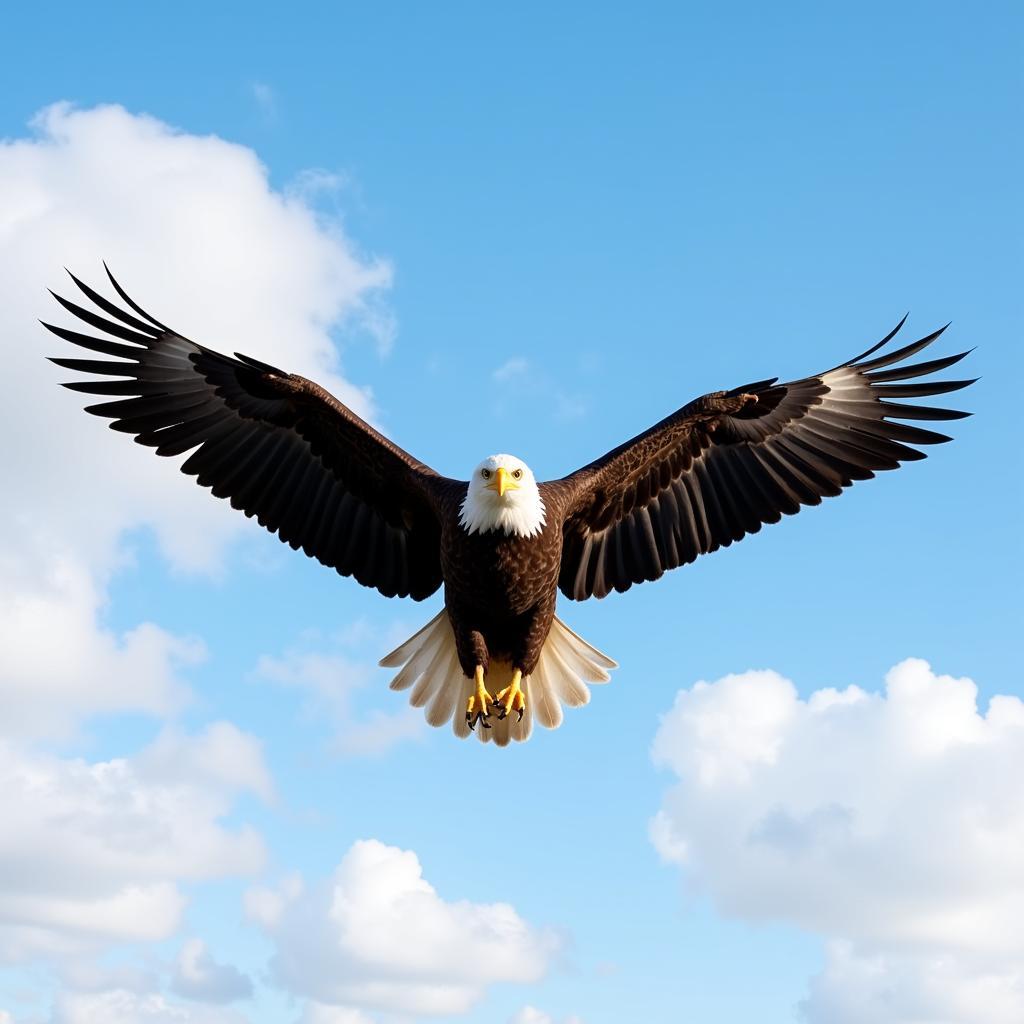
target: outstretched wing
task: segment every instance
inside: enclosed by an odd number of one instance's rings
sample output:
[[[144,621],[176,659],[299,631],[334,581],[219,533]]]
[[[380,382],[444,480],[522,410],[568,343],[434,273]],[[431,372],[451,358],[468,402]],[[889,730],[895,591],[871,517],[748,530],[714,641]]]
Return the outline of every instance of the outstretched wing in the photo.
[[[85,411],[113,420],[111,428],[135,435],[136,441],[167,457],[194,450],[180,469],[296,548],[387,596],[429,597],[441,583],[438,499],[446,487],[457,486],[399,449],[316,383],[246,356],[228,357],[188,340],[149,316],[119,286],[107,269],[110,281],[128,309],[113,303],[71,275],[77,287],[111,320],[54,294],[60,305],[106,337],[96,337],[44,323],[57,337],[115,360],[53,358],[56,365],[105,378],[73,381],[63,386],[79,392],[114,397]]]
[[[886,338],[861,355],[823,374],[780,385],[775,378],[699,398],[637,437],[566,478],[546,485],[567,511],[559,587],[568,597],[580,600],[660,577],[665,571],[690,562],[809,505],[879,471],[897,468],[902,461],[925,458],[914,446],[947,442],[950,437],[896,420],[954,420],[968,413],[891,401],[936,395],[965,388],[972,380],[908,382],[948,368],[965,356],[966,352],[912,365],[893,366],[930,345],[945,328],[902,348],[868,359],[894,337],[905,319]]]

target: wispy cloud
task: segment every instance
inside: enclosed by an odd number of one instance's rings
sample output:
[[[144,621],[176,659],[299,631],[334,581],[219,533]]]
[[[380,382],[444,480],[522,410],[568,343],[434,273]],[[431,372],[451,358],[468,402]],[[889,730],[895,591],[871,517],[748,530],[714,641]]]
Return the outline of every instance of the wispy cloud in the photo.
[[[283,656],[264,656],[259,659],[255,673],[258,678],[296,689],[304,695],[304,711],[311,719],[328,721],[330,729],[329,745],[334,752],[350,756],[380,755],[402,742],[424,736],[425,728],[422,716],[404,702],[391,701],[395,708],[365,707],[366,694],[374,692],[373,683],[380,683],[380,673],[374,660],[356,658],[348,651],[307,649],[287,651]],[[384,688],[379,687],[384,698],[395,696]],[[388,649],[386,644],[380,644],[381,651]]]
[[[527,374],[530,368],[530,364],[528,360],[522,357],[512,357],[494,370],[491,375],[493,380],[497,382],[504,382],[523,377]]]
[[[564,420],[574,420],[582,418],[588,413],[588,405],[580,395],[556,391],[553,396],[557,418]]]
[[[285,187],[286,194],[307,201],[319,199],[325,195],[335,197],[350,184],[350,178],[346,174],[321,168],[304,168],[294,175]]]
[[[278,100],[275,90],[266,82],[256,80],[249,82],[249,91],[251,96],[264,116],[269,119],[276,119],[278,112]]]
[[[531,1005],[525,1005],[509,1020],[507,1024],[585,1024],[582,1018],[573,1014],[558,1020],[550,1014]]]
[[[516,386],[517,390],[514,399],[498,400],[495,407],[503,411],[514,407],[518,408],[527,400],[544,404],[553,418],[565,421],[578,419],[586,415],[588,410],[585,400],[578,394],[567,392],[546,373],[538,369],[524,356],[512,356],[491,372],[491,378],[496,383]]]

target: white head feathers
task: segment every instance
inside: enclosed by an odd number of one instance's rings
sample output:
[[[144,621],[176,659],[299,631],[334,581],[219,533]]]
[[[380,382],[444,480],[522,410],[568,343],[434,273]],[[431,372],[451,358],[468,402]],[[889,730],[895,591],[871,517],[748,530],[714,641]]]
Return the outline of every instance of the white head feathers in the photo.
[[[469,534],[502,529],[507,535],[514,534],[523,537],[531,537],[540,532],[545,522],[545,507],[532,472],[522,461],[508,454],[497,454],[484,459],[473,471],[461,509],[460,523]]]

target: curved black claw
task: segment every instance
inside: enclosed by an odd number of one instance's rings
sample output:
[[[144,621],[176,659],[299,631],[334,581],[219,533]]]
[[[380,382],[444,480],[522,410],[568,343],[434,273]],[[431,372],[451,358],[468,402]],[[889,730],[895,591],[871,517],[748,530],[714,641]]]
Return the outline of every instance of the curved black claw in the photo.
[[[471,731],[475,731],[477,720],[481,723],[482,727],[490,730],[489,717],[482,708],[480,711],[466,713],[466,723]]]
[[[504,704],[497,700],[491,702],[492,708],[496,709],[496,716],[500,722],[502,720],[507,716],[509,710]]]

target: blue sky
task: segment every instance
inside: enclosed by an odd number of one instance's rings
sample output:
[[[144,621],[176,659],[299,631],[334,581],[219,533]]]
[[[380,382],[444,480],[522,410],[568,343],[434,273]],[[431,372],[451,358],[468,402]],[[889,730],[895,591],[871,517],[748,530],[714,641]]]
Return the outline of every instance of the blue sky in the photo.
[[[84,636],[106,637],[121,651],[140,622],[205,653],[178,659],[159,644],[134,670],[169,671],[185,699],[72,696],[97,684],[63,665],[58,700],[67,700],[69,728],[11,731],[12,751],[53,764],[151,763],[154,742],[175,743],[178,776],[139,767],[139,779],[177,785],[211,722],[227,722],[259,750],[260,769],[217,769],[224,812],[195,818],[233,835],[248,827],[264,851],[257,865],[232,852],[229,865],[137,869],[168,884],[187,901],[165,930],[71,941],[50,919],[43,945],[25,940],[23,907],[0,894],[0,1008],[11,1021],[77,1024],[118,999],[141,1021],[860,1021],[843,949],[882,964],[897,993],[884,1020],[939,1020],[920,981],[939,957],[963,986],[951,1020],[1012,1020],[1023,981],[1006,962],[1023,962],[1019,935],[987,952],[940,929],[913,943],[858,928],[808,882],[809,907],[763,905],[715,862],[718,838],[741,810],[710,799],[684,756],[652,759],[656,734],[665,745],[690,743],[696,681],[769,668],[793,683],[805,709],[814,691],[854,686],[881,696],[886,672],[909,657],[928,660],[937,676],[970,677],[981,709],[995,695],[1020,696],[1021,15],[1016,5],[301,5],[11,11],[0,65],[0,244],[10,276],[3,348],[27,367],[53,350],[31,319],[52,314],[44,287],[62,287],[60,266],[97,281],[105,257],[139,302],[198,341],[260,354],[347,385],[397,443],[442,472],[463,478],[490,451],[513,451],[542,478],[564,475],[705,391],[826,369],[875,342],[909,309],[914,338],[952,319],[943,353],[975,346],[968,373],[982,379],[954,399],[974,415],[932,457],[848,493],[626,595],[576,606],[563,600],[559,614],[619,661],[612,683],[559,729],[500,753],[411,725],[375,660],[438,607],[390,602],[203,506],[214,503],[167,464],[98,429],[46,470],[70,471],[78,456],[97,459],[57,497],[18,454],[49,433],[49,416],[75,430],[92,426],[54,386],[54,373],[33,368],[7,425],[14,523],[48,523],[56,503],[67,572],[83,582],[68,599]],[[531,935],[508,975],[482,973],[465,1012],[403,1009],[393,997],[309,1002],[312,983],[275,973],[271,960],[297,939],[251,911],[254,892],[298,873],[313,894],[359,839],[414,852],[445,906],[509,902]],[[872,778],[879,762],[928,804],[944,776],[905,774],[859,732],[835,734],[836,790],[810,796],[794,778],[831,777],[829,764],[801,761],[784,738],[771,748],[779,765],[794,765],[766,819],[791,800],[812,818],[814,808],[857,804],[852,780]],[[200,938],[222,969],[206,986],[173,986],[174,964],[187,938]],[[1000,788],[957,791],[965,819],[983,807],[1016,822],[1024,813]],[[29,707],[31,674],[0,649],[0,690]],[[695,854],[682,866],[650,837],[660,808]],[[50,570],[28,560],[2,595],[19,609]],[[178,163],[147,156],[152,137],[140,114],[177,130]],[[903,834],[878,826],[877,865],[899,860]],[[971,978],[997,977],[1004,1001],[970,1004]],[[105,497],[103,462],[146,477]],[[251,997],[220,1002],[231,968],[251,978]],[[887,696],[864,703],[894,730],[897,682]],[[744,725],[724,685],[708,714]],[[937,702],[956,688],[929,675],[913,676]],[[141,496],[146,487],[182,505],[171,514]],[[934,727],[960,736],[964,706]],[[436,970],[454,985],[469,953]],[[312,657],[328,665],[326,690],[310,678]],[[108,135],[95,110],[125,111]],[[224,193],[206,192],[211,168],[224,174]],[[921,906],[948,910],[937,886]],[[203,149],[210,135],[243,149]],[[19,153],[39,155],[38,171],[24,170]]]

